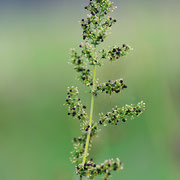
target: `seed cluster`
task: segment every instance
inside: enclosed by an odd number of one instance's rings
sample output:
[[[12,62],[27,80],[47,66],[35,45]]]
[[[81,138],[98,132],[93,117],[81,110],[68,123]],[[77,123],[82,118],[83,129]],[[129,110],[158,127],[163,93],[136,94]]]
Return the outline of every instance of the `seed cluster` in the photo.
[[[93,159],[88,160],[84,165],[80,165],[76,167],[76,171],[82,176],[87,176],[89,180],[90,179],[94,179],[97,175],[103,175],[105,180],[107,180],[108,177],[111,176],[111,172],[114,171],[121,170],[123,169],[123,165],[119,159],[118,158],[115,160],[113,159],[107,160],[103,163],[97,165],[97,164],[93,162]]]
[[[101,65],[98,61],[98,57],[96,53],[96,49],[92,46],[94,45],[88,44],[90,43],[86,41],[85,43],[81,43],[80,48],[82,49],[81,53],[82,51],[82,56],[84,56],[86,58],[89,65]]]
[[[89,5],[84,8],[90,11],[92,15],[96,14],[100,14],[102,16],[107,15],[107,13],[113,12],[113,11],[116,7],[115,8],[114,3],[108,0],[90,0],[90,1]]]
[[[127,86],[125,85],[123,80],[121,79],[117,80],[113,80],[115,81],[109,80],[109,81],[105,83],[101,83],[97,85],[97,89],[96,92],[101,91],[99,92],[109,94],[111,95],[114,91],[114,93],[118,93],[122,90],[127,88]]]
[[[116,21],[117,20],[110,17],[105,18],[106,14],[112,12],[116,8],[111,1],[107,0],[90,0],[90,1],[89,5],[85,7],[90,13],[85,21],[85,19],[82,19],[81,22],[81,26],[83,30],[83,40],[87,40],[92,44],[97,45],[104,41],[104,40],[107,36],[107,29],[108,31],[111,27]]]
[[[107,113],[107,114],[100,113],[100,119],[99,124],[102,125],[106,126],[108,124],[116,125],[120,122],[126,122],[129,117],[131,120],[138,116],[142,114],[142,113],[145,109],[145,103],[142,101],[136,105],[130,104],[132,105],[127,105],[121,108],[116,107],[112,109],[112,111]]]
[[[102,58],[103,59],[107,59],[111,61],[113,61],[119,59],[119,58],[124,56],[128,54],[130,50],[131,50],[133,49],[129,46],[125,44],[123,44],[121,48],[119,47],[117,47],[115,46],[108,50],[102,49],[104,50],[100,51],[102,55],[101,59]]]
[[[68,115],[70,115],[77,119],[82,120],[80,121],[85,121],[87,118],[88,117],[86,111],[85,113],[86,106],[82,105],[81,102],[80,98],[78,98],[79,91],[78,91],[77,87],[70,87],[72,88],[68,88],[67,96],[66,101],[67,106],[68,104]]]
[[[72,60],[71,61],[74,66],[74,69],[77,70],[75,71],[79,73],[79,78],[83,83],[84,84],[88,86],[92,86],[93,85],[93,81],[92,74],[89,68],[87,68],[86,63],[82,56],[83,55],[79,56],[75,50],[76,49],[72,49],[71,52],[71,56]]]

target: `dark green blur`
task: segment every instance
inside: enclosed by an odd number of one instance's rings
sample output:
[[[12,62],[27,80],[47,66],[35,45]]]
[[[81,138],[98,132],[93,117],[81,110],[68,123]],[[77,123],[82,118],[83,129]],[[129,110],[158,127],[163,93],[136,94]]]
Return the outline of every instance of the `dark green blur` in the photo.
[[[71,140],[75,136],[80,135],[79,122],[68,117],[66,107],[64,105],[67,87],[74,85],[79,87],[81,100],[90,108],[90,97],[89,90],[78,81],[72,66],[68,64],[69,58],[69,49],[78,47],[81,41],[81,30],[78,21],[87,15],[83,8],[88,1],[76,1],[72,1],[54,4],[49,3],[49,5],[27,10],[10,7],[1,12],[0,23],[0,149],[0,180],[78,180],[74,173],[74,166],[69,162],[70,152],[73,148]],[[179,119],[180,95],[180,67],[179,54],[180,40],[179,36],[180,28],[179,20],[180,16],[179,9],[180,5],[179,1],[116,1],[118,8],[112,16],[117,19],[117,24],[113,26],[112,33],[100,47],[107,47],[115,44],[120,45],[126,43],[135,49],[129,55],[113,63],[107,63],[101,68],[97,69],[97,76],[102,82],[106,80],[123,78],[129,88],[119,95],[101,95],[95,99],[95,107],[94,116],[98,121],[98,113],[110,111],[115,105],[122,106],[126,104],[137,103],[143,99],[147,106],[147,111],[138,118],[115,127],[111,126],[103,128],[99,135],[95,140],[91,154],[95,162],[100,163],[106,159],[119,157],[124,164],[124,170],[113,174],[111,180],[180,180],[180,123]]]

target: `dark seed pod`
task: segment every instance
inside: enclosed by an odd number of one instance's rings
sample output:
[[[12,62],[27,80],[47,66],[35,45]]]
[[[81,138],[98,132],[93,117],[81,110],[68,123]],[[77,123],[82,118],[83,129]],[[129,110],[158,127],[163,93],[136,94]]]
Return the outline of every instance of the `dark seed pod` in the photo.
[[[126,121],[123,117],[122,122],[126,122]]]

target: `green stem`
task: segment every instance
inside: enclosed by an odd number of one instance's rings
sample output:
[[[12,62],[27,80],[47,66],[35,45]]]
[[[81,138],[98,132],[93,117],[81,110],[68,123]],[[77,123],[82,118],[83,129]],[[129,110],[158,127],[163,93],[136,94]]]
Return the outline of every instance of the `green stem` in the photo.
[[[88,149],[90,138],[91,129],[92,121],[93,114],[94,102],[94,97],[95,83],[95,76],[96,72],[95,65],[94,66],[93,81],[92,93],[91,102],[90,115],[89,124],[90,128],[88,132],[88,135],[86,141],[85,149],[83,157],[83,164],[82,162],[83,166],[85,164],[88,151]]]
[[[80,180],[82,180],[82,176],[80,176]]]

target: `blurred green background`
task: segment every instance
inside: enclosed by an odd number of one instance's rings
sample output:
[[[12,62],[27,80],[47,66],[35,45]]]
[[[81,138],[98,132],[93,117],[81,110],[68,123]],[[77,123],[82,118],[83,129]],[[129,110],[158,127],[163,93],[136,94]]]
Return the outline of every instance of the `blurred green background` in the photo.
[[[79,123],[66,115],[67,111],[64,105],[67,87],[73,85],[78,86],[80,90],[80,96],[89,109],[90,101],[90,96],[87,89],[77,80],[72,66],[68,64],[70,48],[78,47],[81,41],[81,30],[78,21],[87,15],[83,8],[89,0],[68,0],[36,1],[8,0],[0,2],[0,132],[0,180],[75,180],[79,178],[74,175],[74,168],[69,159],[73,147],[71,141],[74,136],[80,135]],[[102,95],[95,99],[95,111],[94,116],[98,121],[98,113],[108,111],[116,105],[122,106],[126,104],[136,103],[144,99],[147,105],[147,111],[137,119],[115,127],[107,127],[103,129],[95,140],[91,155],[98,164],[106,159],[119,157],[124,164],[124,170],[117,173],[113,173],[112,180],[153,180],[180,180],[180,124],[179,120],[180,94],[180,63],[179,59],[180,45],[180,10],[180,1],[172,0],[154,0],[150,1],[146,0],[114,0],[118,8],[112,15],[119,21],[113,26],[112,33],[100,47],[107,47],[115,44],[120,45],[125,42],[133,47],[134,51],[119,61],[112,63],[106,63],[102,68],[98,68],[97,75],[101,81],[122,78],[127,82],[128,89],[121,94],[112,96]]]

